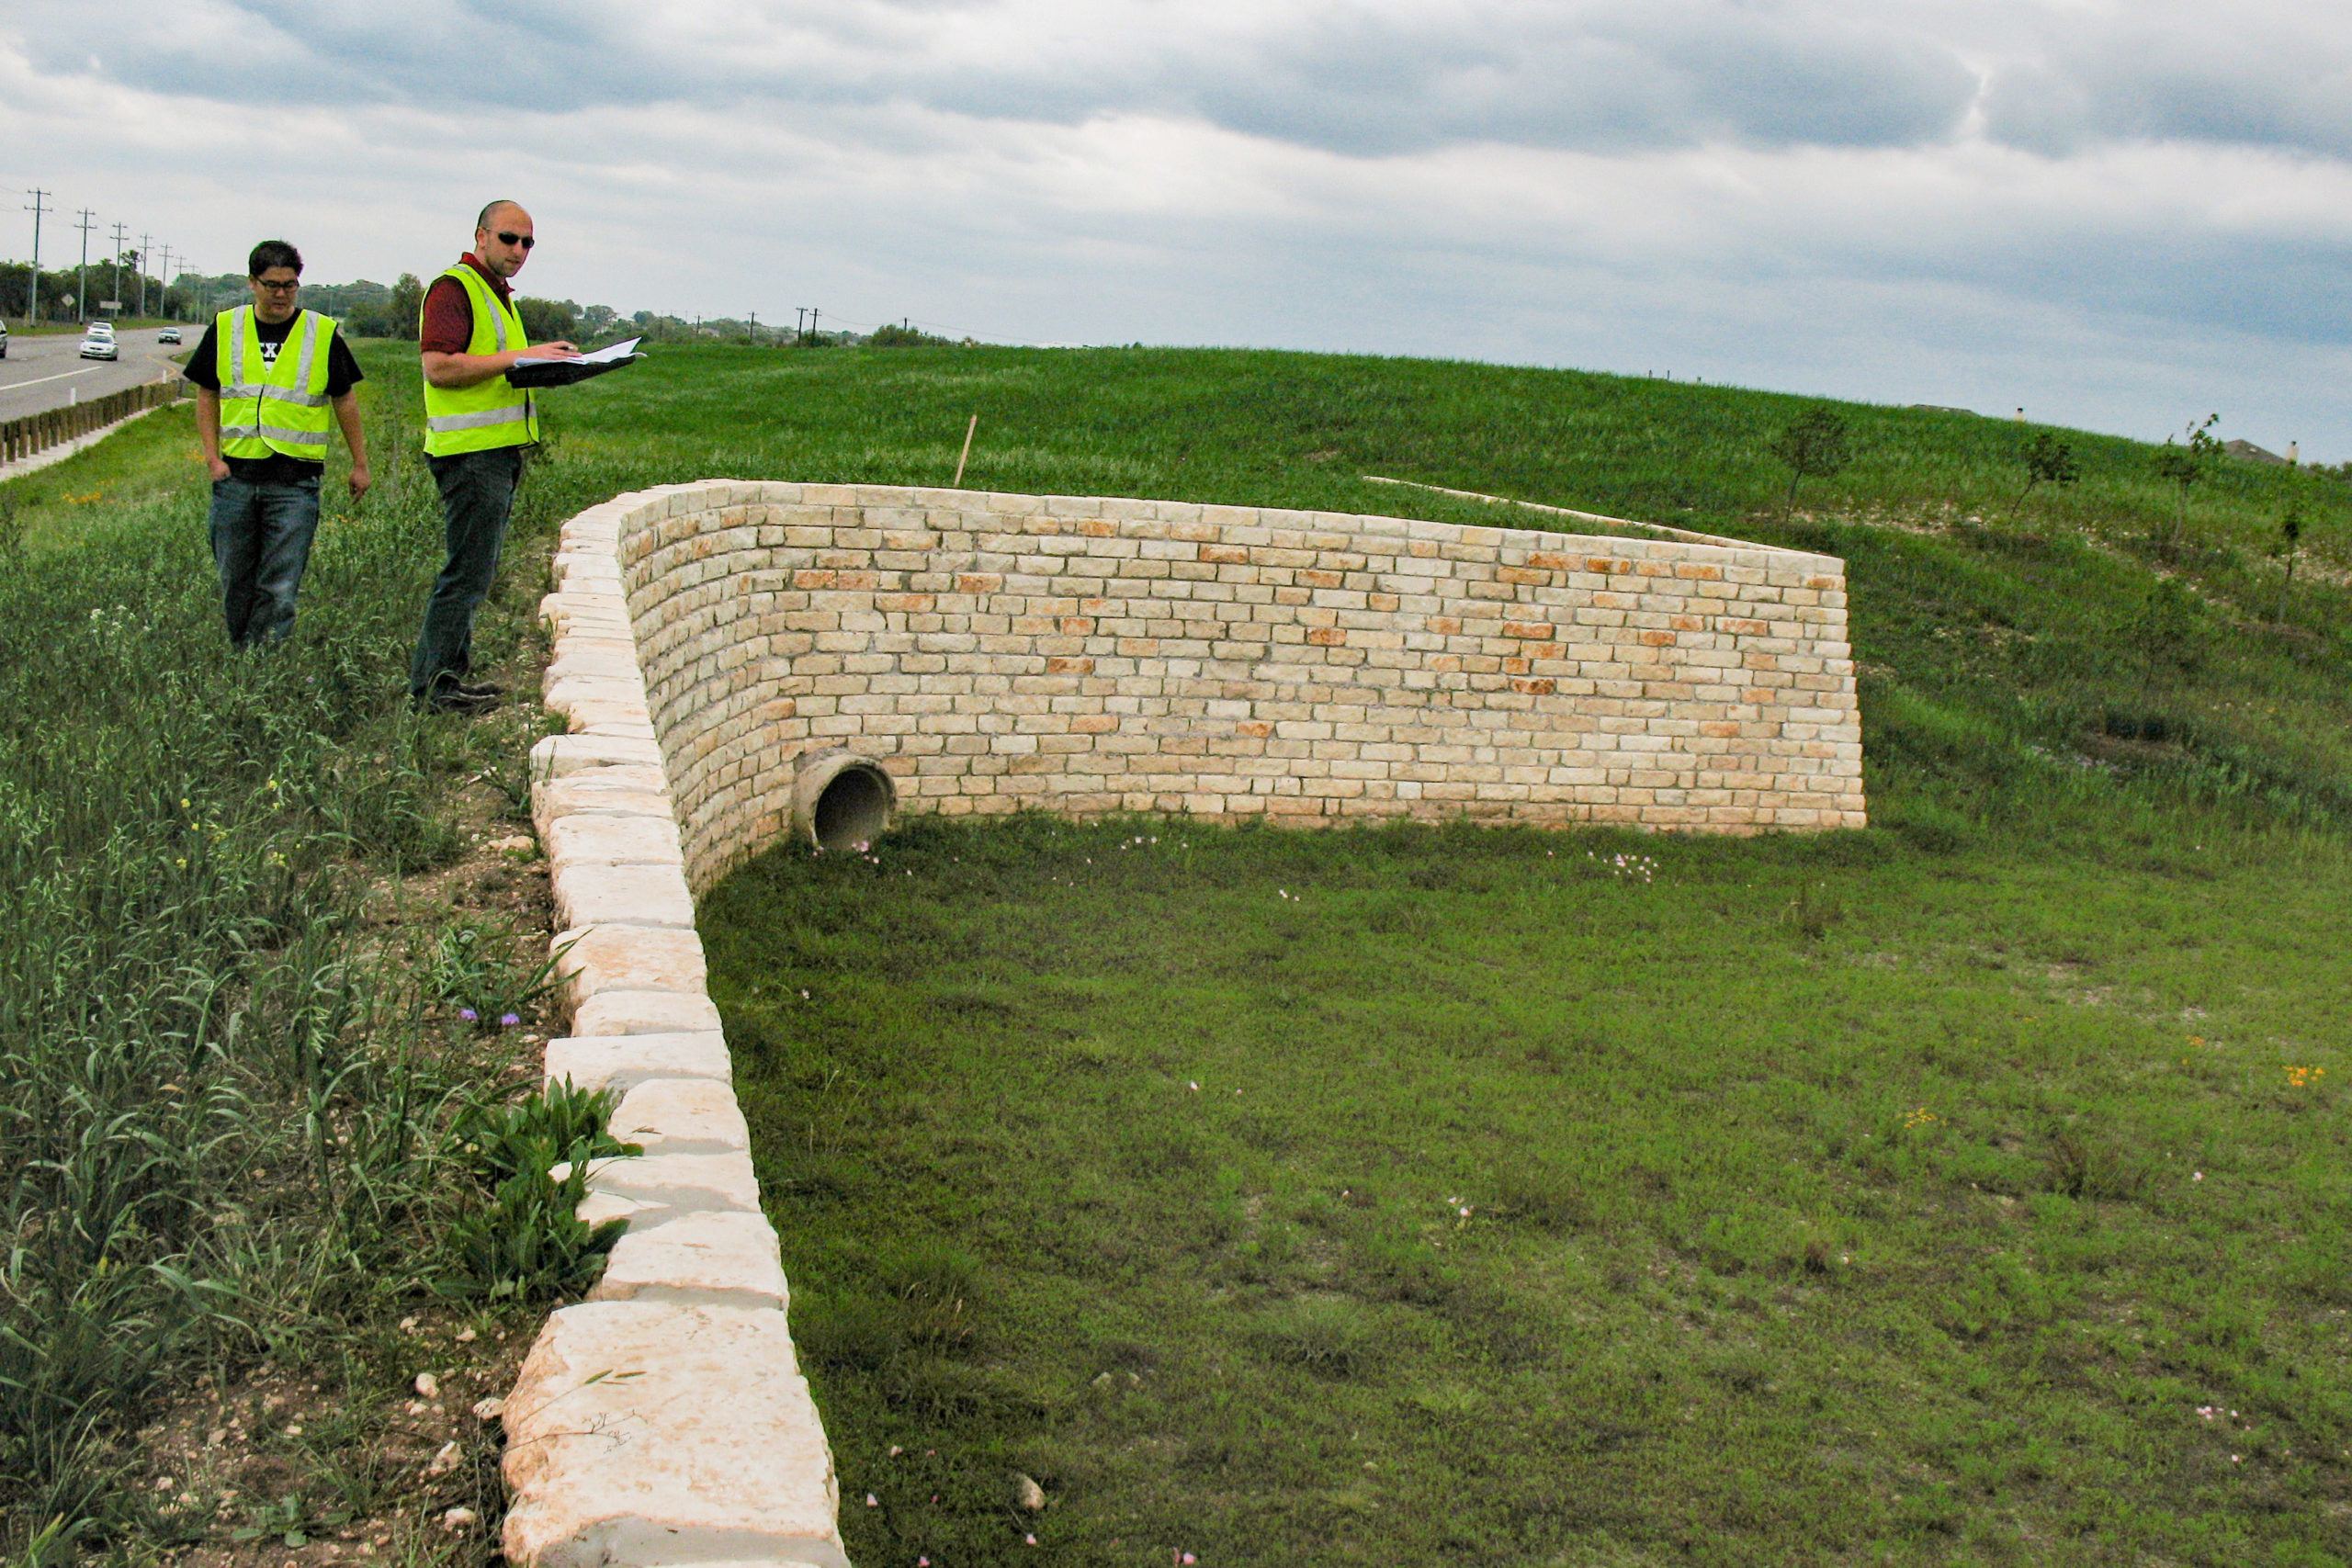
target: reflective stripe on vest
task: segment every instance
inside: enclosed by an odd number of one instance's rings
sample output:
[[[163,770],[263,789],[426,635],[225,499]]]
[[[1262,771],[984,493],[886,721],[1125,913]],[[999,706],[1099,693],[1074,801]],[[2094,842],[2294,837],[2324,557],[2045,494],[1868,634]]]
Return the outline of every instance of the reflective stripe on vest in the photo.
[[[299,333],[282,342],[275,362],[265,363],[255,314],[250,305],[221,313],[216,320],[216,373],[220,381],[222,456],[242,458],[266,458],[274,454],[322,462],[328,444],[330,400],[324,391],[335,322],[312,311],[301,311]]]
[[[534,444],[539,434],[529,393],[513,387],[503,374],[466,389],[440,389],[426,380],[423,392],[426,415],[425,450],[431,457]],[[472,267],[461,262],[440,276],[456,279],[466,291],[471,307],[472,329],[466,353],[484,355],[530,345],[518,314],[500,299]]]

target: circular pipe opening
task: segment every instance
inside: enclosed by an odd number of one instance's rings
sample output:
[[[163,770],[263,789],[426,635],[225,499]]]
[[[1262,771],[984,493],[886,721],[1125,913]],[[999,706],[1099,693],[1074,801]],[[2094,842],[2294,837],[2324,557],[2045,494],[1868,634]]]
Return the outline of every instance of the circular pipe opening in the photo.
[[[802,760],[795,792],[795,824],[815,849],[838,853],[864,851],[888,829],[895,807],[895,784],[877,763],[842,749],[831,749]]]

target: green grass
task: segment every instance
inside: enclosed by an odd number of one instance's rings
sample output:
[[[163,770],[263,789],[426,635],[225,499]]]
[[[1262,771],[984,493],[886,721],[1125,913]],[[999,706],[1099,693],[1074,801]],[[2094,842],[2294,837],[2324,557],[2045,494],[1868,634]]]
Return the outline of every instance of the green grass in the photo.
[[[868,862],[767,856],[706,902],[704,930],[795,1291],[795,1328],[836,1442],[855,1561],[1020,1562],[1032,1529],[1067,1562],[2311,1562],[2341,1560],[2352,1407],[2342,1051],[2347,908],[2341,852],[2309,856],[2295,879],[2242,844],[2183,847],[2164,865],[2099,867],[2017,848],[1939,857],[1881,834],[1745,842],[1399,829],[1291,836],[1159,824],[956,826],[912,822]],[[1005,1475],[1022,1470],[1057,1499],[1035,1525],[1007,1514]]]
[[[1738,841],[1398,829],[1299,836],[1151,824],[910,824],[868,862],[768,856],[711,895],[703,926],[796,1295],[796,1326],[839,1450],[852,1554],[860,1562],[2337,1562],[2350,1551],[2342,1033],[2348,806],[2346,490],[2314,475],[2229,465],[2197,488],[2181,539],[2145,446],[2072,432],[2085,481],[2011,512],[2032,426],[1849,406],[1859,460],[1784,513],[1768,442],[1805,403],[1772,394],[1476,366],[1245,353],[664,350],[647,365],[553,400],[555,511],[643,484],[712,476],[944,483],[970,412],[982,415],[968,483],[984,489],[1153,496],[1497,522],[1491,508],[1363,483],[1371,472],[1827,550],[1849,560],[1874,828],[1866,834]],[[2314,520],[2291,597],[2268,550],[2290,503]],[[1014,1471],[1046,1483],[1042,1517],[1012,1506]]]

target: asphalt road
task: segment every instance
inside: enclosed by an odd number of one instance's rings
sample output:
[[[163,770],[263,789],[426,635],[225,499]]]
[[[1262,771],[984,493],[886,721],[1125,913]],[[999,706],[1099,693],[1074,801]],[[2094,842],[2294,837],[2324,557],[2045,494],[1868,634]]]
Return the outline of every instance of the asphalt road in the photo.
[[[60,407],[76,399],[86,401],[105,394],[158,379],[165,371],[177,372],[168,358],[201,338],[201,328],[183,328],[189,344],[176,346],[158,344],[156,328],[119,333],[119,361],[80,360],[78,334],[10,335],[5,360],[0,360],[0,422]]]

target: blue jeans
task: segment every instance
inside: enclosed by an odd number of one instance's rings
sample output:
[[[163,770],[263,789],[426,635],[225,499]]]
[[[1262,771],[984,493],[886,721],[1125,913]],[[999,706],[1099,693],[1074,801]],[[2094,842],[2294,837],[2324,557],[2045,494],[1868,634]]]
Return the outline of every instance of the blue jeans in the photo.
[[[209,524],[229,639],[234,648],[251,648],[286,637],[295,621],[297,593],[317,529],[321,506],[321,482],[317,478],[290,483],[257,483],[233,477],[213,481]]]
[[[420,636],[413,657],[410,684],[412,695],[421,697],[455,685],[470,671],[470,635],[476,615],[493,581],[523,462],[523,447],[508,446],[427,459],[444,505],[447,556],[428,598]]]

